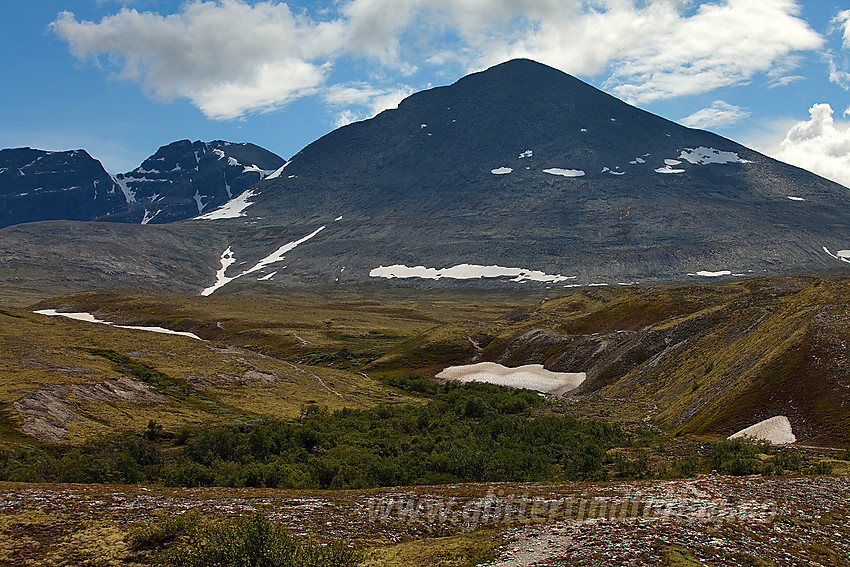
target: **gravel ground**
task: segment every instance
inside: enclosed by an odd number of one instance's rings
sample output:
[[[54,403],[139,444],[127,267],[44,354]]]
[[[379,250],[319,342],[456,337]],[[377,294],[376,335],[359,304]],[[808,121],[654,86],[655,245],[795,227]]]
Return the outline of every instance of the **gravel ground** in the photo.
[[[585,565],[752,565],[850,566],[850,476],[786,477],[775,478],[707,476],[687,480],[592,483],[527,484],[471,484],[337,492],[248,489],[173,489],[126,486],[0,484],[0,518],[6,518],[0,533],[0,543],[13,541],[21,527],[10,521],[32,512],[116,526],[123,530],[164,513],[177,513],[193,508],[220,516],[244,515],[260,510],[295,533],[340,538],[360,547],[494,526],[502,528],[504,541],[490,567]],[[37,548],[18,549],[18,559],[36,554]]]

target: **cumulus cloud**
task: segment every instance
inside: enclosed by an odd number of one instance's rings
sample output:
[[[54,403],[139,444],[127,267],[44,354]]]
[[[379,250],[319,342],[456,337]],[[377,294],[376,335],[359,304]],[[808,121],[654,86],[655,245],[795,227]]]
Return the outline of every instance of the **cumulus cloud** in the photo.
[[[164,99],[184,96],[211,118],[234,118],[247,112],[273,109],[317,88],[326,76],[329,55],[341,46],[343,30],[333,22],[313,22],[297,16],[283,3],[264,2],[252,6],[238,0],[222,0],[218,2],[195,2],[186,4],[182,13],[164,16],[125,8],[97,23],[76,20],[74,14],[64,11],[51,26],[54,31],[69,43],[72,53],[78,58],[99,57],[98,64],[115,70],[120,76],[141,81],[149,92]]]
[[[689,127],[702,129],[731,124],[750,116],[749,111],[721,100],[715,100],[711,107],[702,109],[678,121],[684,125]]]
[[[614,71],[605,86],[627,100],[646,102],[668,97],[706,92],[719,87],[746,83],[759,73],[767,73],[776,65],[786,66],[790,55],[797,51],[818,49],[823,43],[823,38],[809,27],[799,16],[800,7],[791,0],[729,0],[720,3],[704,4],[691,17],[684,17],[667,8],[660,23],[664,31],[652,33],[622,54]]]
[[[97,22],[80,21],[70,12],[61,13],[51,28],[68,43],[74,56],[93,59],[124,78],[140,81],[149,93],[163,98],[186,97],[211,118],[234,118],[247,113],[274,109],[309,93],[333,98],[332,70],[340,61],[363,63],[377,83],[393,83],[426,65],[465,71],[478,70],[514,57],[529,57],[576,75],[607,77],[602,86],[632,102],[645,102],[745,83],[762,73],[776,81],[790,80],[796,53],[820,48],[824,41],[801,17],[796,0],[716,0],[694,4],[680,0],[327,0],[314,13],[296,12],[281,0],[190,0],[175,14],[165,15],[126,8]],[[349,117],[371,112],[381,96],[373,95],[363,110],[342,109]]]
[[[844,185],[850,187],[850,123],[845,122],[836,124],[833,118],[833,108],[828,104],[823,103],[813,105],[810,110],[810,119],[796,124],[787,133],[775,157],[792,164],[807,169]]]
[[[323,97],[325,102],[328,106],[338,109],[335,121],[337,127],[342,126],[360,120],[373,117],[384,110],[396,108],[402,100],[413,93],[413,88],[407,85],[398,85],[394,88],[386,89],[377,88],[361,82],[336,85],[329,87]],[[351,110],[353,106],[365,109],[361,111]]]

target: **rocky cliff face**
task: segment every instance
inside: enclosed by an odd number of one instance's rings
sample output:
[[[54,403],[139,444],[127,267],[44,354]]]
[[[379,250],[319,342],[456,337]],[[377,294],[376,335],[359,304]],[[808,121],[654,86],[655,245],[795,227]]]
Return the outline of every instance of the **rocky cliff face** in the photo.
[[[108,216],[104,220],[160,224],[194,217],[222,205],[285,164],[283,158],[252,144],[238,144],[222,141],[207,142],[183,140],[162,147],[133,171],[115,176],[115,181],[121,188],[127,203],[127,210],[122,213]]]
[[[3,205],[0,215],[0,227],[43,220],[71,220],[125,222],[141,224],[158,224],[191,218],[225,203],[284,165],[284,159],[253,144],[219,141],[207,142],[183,140],[162,147],[133,171],[113,176],[107,173],[100,163],[83,150],[51,152],[26,148],[0,150],[0,201]]]
[[[58,218],[73,220],[87,220],[121,211],[126,201],[118,186],[104,169],[100,163],[83,150],[52,152],[26,148],[0,150],[0,226]]]

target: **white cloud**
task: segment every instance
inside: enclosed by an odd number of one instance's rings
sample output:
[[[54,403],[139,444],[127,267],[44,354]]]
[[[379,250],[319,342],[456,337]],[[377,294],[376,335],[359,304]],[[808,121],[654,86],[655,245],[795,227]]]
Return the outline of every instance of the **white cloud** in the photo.
[[[661,30],[648,30],[645,38],[618,56],[617,67],[604,85],[626,100],[645,102],[675,96],[706,92],[722,86],[744,84],[760,73],[769,73],[776,65],[787,66],[788,57],[797,51],[818,49],[823,43],[823,38],[810,28],[799,16],[800,9],[796,2],[788,0],[728,0],[724,2],[702,4],[694,15],[685,18],[677,13],[662,12],[664,18],[657,23]]]
[[[809,120],[797,123],[787,133],[775,157],[792,164],[807,169],[844,185],[850,187],[850,123],[844,122],[836,124],[833,118],[833,109],[829,104],[821,103],[811,107]]]
[[[97,22],[78,21],[70,11],[61,13],[51,28],[68,43],[74,56],[94,59],[120,76],[141,82],[148,92],[162,98],[186,97],[211,118],[224,119],[277,108],[296,98],[312,94],[334,96],[327,84],[335,62],[366,61],[368,74],[390,84],[410,74],[423,65],[474,71],[516,57],[529,57],[576,75],[606,75],[605,88],[632,102],[647,102],[662,98],[710,91],[719,87],[746,83],[762,73],[775,82],[793,80],[789,73],[796,65],[795,53],[821,48],[824,40],[799,17],[800,8],[796,0],[718,0],[696,3],[683,0],[323,0],[313,14],[293,11],[281,0],[190,0],[175,14],[163,15],[126,8]],[[376,93],[369,108],[381,105]]]
[[[394,88],[382,89],[371,86],[366,83],[359,82],[335,85],[327,89],[323,96],[325,103],[334,108],[344,108],[338,112],[334,123],[337,127],[368,118],[373,117],[384,110],[396,108],[402,100],[413,93],[413,88],[406,85],[398,85]],[[359,108],[362,110],[355,110],[351,107]]]
[[[832,20],[832,24],[843,31],[843,43],[845,48],[850,49],[850,10],[843,10]]]
[[[160,98],[186,97],[209,117],[222,119],[233,118],[248,112],[272,109],[317,88],[323,81],[327,71],[326,58],[341,46],[342,30],[333,22],[313,22],[293,14],[285,3],[262,2],[251,6],[239,0],[222,0],[218,2],[195,1],[186,5],[181,13],[165,16],[126,8],[98,23],[77,20],[71,12],[63,12],[51,26],[54,31],[69,43],[72,53],[79,58],[106,56],[106,60],[99,63],[116,70],[120,76],[142,81],[147,90]]]
[[[702,109],[678,121],[682,124],[689,127],[703,129],[718,126],[728,125],[734,123],[750,116],[749,111],[721,100],[715,100],[711,107]]]

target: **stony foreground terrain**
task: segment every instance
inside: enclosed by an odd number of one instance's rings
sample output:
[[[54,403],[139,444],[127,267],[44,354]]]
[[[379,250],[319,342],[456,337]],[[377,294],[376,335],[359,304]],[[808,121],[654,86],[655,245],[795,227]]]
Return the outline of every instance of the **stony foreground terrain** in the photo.
[[[558,565],[850,565],[850,476],[791,477],[771,478],[704,476],[697,479],[622,483],[484,484],[340,492],[306,492],[248,489],[171,489],[124,486],[49,485],[4,484],[0,489],[0,565],[135,565],[151,558],[131,553],[125,541],[126,533],[138,523],[196,508],[206,515],[225,517],[261,511],[298,535],[342,538],[355,547],[391,549],[420,541],[449,541],[466,532],[481,535],[493,549],[491,566]],[[366,564],[375,564],[376,552],[366,553]],[[437,565],[464,564],[443,559]]]

